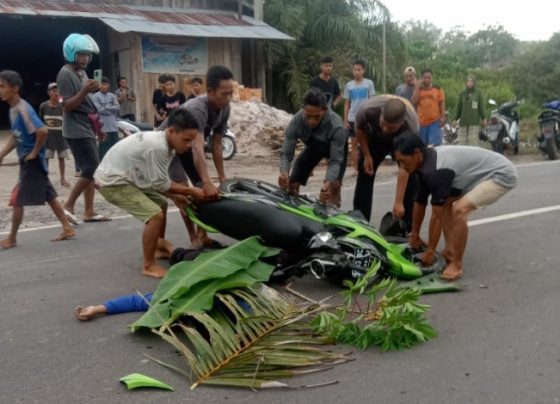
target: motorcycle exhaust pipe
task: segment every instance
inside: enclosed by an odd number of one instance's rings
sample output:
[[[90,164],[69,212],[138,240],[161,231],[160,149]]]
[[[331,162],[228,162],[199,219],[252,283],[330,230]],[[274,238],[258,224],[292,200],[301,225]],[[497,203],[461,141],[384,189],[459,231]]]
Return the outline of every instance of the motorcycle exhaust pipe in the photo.
[[[327,268],[334,267],[336,263],[329,261],[316,258],[309,263],[310,272],[318,279],[323,279],[325,276],[327,269]]]

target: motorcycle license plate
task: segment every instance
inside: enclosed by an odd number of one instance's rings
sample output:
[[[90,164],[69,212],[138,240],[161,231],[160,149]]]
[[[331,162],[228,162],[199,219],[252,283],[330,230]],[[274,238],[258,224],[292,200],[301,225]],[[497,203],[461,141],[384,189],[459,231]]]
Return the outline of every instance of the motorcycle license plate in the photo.
[[[543,124],[542,128],[544,137],[547,139],[551,138],[554,134],[554,125],[552,124]]]
[[[370,249],[359,248],[355,248],[352,261],[352,267],[356,269],[363,271],[367,271],[371,265],[372,261],[372,257]]]

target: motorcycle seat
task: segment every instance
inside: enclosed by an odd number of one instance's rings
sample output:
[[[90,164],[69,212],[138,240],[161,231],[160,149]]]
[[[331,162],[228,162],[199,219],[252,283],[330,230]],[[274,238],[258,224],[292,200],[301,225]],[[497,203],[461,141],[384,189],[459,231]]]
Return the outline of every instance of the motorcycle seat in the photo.
[[[196,208],[197,217],[204,223],[213,227],[222,233],[237,240],[241,240],[251,236],[260,236],[266,245],[287,249],[301,248],[307,244],[311,237],[320,232],[325,231],[325,226],[321,223],[286,211],[275,206],[249,201],[223,198],[217,201],[202,204]]]

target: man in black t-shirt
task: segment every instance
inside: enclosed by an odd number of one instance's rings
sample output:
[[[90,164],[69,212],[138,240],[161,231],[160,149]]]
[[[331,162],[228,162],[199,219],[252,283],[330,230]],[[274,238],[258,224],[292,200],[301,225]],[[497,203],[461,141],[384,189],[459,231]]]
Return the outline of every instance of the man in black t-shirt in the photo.
[[[362,212],[366,219],[370,220],[371,215],[375,174],[378,167],[388,154],[392,152],[392,143],[394,138],[405,131],[409,131],[418,134],[418,117],[412,105],[409,101],[403,98],[391,95],[382,95],[369,98],[356,115],[355,127],[361,153],[358,165],[358,175],[354,195],[353,208]],[[400,170],[397,182],[397,190],[393,210],[393,215],[404,219],[410,230],[412,219],[412,213],[414,190],[414,181],[408,181],[409,174],[405,170]]]
[[[178,108],[186,101],[185,95],[180,91],[176,91],[175,77],[171,76],[166,77],[164,94],[159,101],[157,108],[159,115],[164,119],[168,116],[170,112]]]
[[[337,81],[332,77],[333,63],[333,58],[329,56],[324,56],[320,62],[320,67],[321,73],[312,80],[309,87],[318,87],[327,97],[328,106],[332,108],[336,108],[342,98],[340,89]]]
[[[158,79],[158,87],[154,90],[152,98],[152,103],[154,107],[154,128],[158,128],[164,120],[166,118],[162,117],[161,111],[158,110],[158,107],[162,100],[164,93],[165,87],[165,83],[167,80],[168,75],[161,75]]]

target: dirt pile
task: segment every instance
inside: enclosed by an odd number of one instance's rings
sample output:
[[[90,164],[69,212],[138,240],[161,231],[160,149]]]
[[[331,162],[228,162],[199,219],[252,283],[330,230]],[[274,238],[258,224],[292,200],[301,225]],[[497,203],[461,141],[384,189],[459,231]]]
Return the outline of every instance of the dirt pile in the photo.
[[[246,154],[253,157],[261,157],[274,156],[278,155],[284,139],[284,131],[291,119],[292,115],[282,110],[277,109],[264,103],[256,102],[246,102],[240,101],[231,103],[231,113],[229,121],[229,127],[235,134],[239,153]]]

